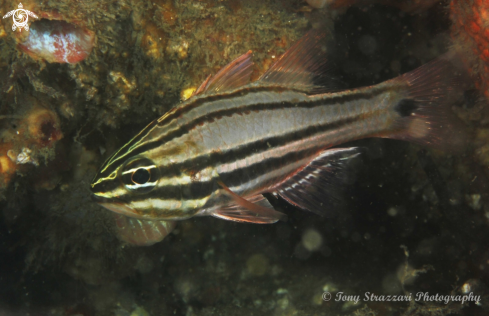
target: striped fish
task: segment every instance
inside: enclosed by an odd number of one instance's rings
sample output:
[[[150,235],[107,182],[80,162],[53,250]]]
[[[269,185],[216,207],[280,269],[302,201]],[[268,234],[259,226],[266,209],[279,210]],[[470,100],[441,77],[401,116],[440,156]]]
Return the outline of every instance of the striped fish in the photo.
[[[449,118],[449,107],[445,106],[459,89],[460,76],[450,62],[451,58],[445,56],[404,75],[374,86],[336,92],[330,87],[333,80],[328,77],[323,35],[316,31],[311,31],[294,45],[257,81],[249,83],[253,65],[250,51],[233,61],[199,87],[194,96],[151,123],[107,160],[94,178],[91,187],[95,200],[106,208],[118,214],[116,220],[121,239],[136,244],[151,244],[162,239],[173,229],[175,221],[197,216],[209,215],[228,220],[253,223],[273,223],[285,217],[274,209],[262,194],[271,192],[299,208],[323,214],[333,200],[329,192],[340,176],[345,163],[360,152],[357,147],[330,149],[342,143],[368,137],[381,137],[406,140],[436,146],[443,149],[456,148],[463,145],[464,138],[456,123]]]

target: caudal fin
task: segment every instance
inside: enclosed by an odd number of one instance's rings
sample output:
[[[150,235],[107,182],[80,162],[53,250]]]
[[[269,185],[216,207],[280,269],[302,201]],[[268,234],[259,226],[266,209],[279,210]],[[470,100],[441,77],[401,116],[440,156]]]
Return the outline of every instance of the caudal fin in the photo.
[[[397,132],[387,136],[388,138],[401,139],[447,151],[460,152],[466,148],[468,136],[467,130],[461,120],[456,117],[451,108],[454,103],[462,100],[464,91],[469,87],[468,75],[462,68],[457,66],[457,55],[453,53],[447,53],[441,57],[395,79],[391,81],[406,85],[406,96],[397,103],[393,109],[400,116],[395,123]]]

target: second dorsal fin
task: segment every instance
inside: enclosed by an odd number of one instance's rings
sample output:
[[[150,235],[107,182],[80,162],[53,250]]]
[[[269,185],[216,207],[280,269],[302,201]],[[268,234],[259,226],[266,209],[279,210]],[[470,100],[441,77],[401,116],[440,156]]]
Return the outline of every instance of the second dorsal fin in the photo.
[[[327,47],[326,45],[328,32],[322,30],[312,29],[292,46],[263,74],[259,80],[264,83],[269,84],[289,87],[307,92],[322,93],[338,90],[339,82],[327,74],[328,69],[327,54]]]

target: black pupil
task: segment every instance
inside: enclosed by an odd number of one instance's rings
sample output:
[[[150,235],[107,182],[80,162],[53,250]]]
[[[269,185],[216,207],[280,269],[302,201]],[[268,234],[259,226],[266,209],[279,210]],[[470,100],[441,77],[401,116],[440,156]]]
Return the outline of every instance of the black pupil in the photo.
[[[140,168],[133,173],[132,177],[132,181],[137,184],[144,184],[149,181],[150,177],[150,173],[147,169],[141,168]]]

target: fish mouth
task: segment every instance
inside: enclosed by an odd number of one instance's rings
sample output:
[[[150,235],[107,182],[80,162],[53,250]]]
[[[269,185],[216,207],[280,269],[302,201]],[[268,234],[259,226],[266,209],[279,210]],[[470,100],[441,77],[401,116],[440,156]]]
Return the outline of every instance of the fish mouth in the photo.
[[[92,201],[96,202],[97,203],[103,207],[113,212],[127,216],[136,218],[140,218],[141,217],[137,212],[136,210],[130,207],[125,203],[121,201],[116,200],[112,198],[107,198],[96,194],[92,194],[91,197]]]

